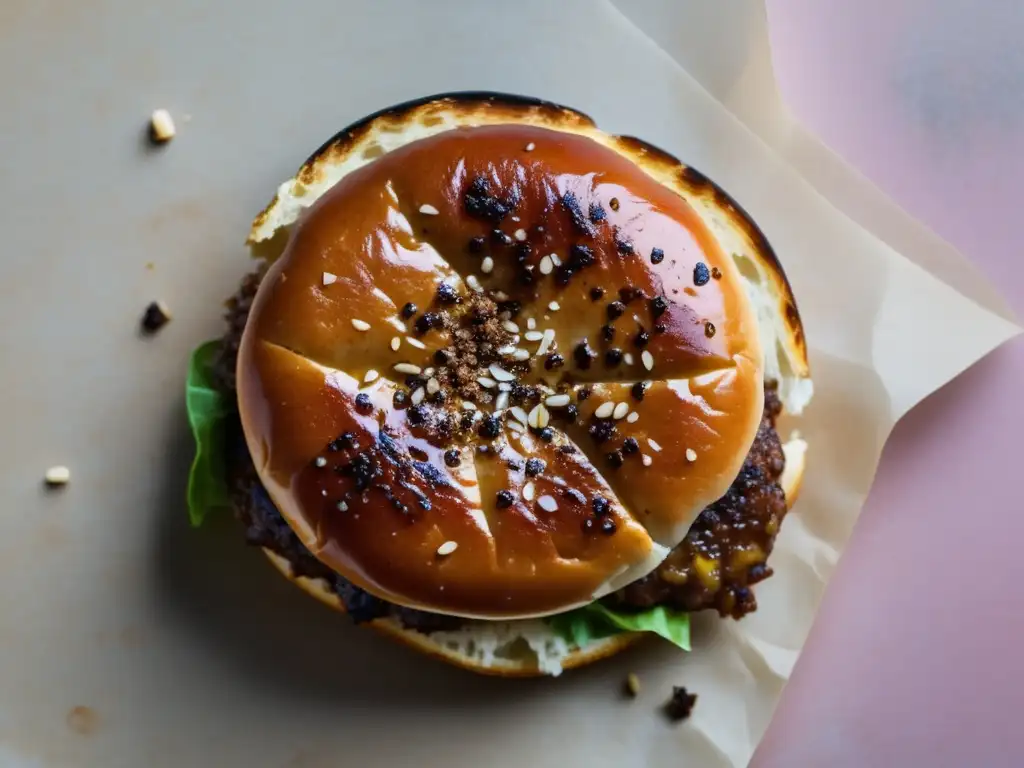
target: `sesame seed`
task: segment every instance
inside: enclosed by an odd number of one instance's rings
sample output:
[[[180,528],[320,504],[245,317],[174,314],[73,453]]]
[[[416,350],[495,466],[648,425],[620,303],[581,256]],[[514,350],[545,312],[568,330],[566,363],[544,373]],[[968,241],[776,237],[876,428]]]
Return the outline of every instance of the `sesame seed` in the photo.
[[[322,275],[322,284],[325,286],[331,285],[337,281],[337,275],[330,272],[324,271]]]
[[[570,403],[570,396],[567,394],[560,394],[558,395],[553,395],[545,399],[545,404],[550,407],[564,407]]]
[[[524,361],[530,359],[530,351],[523,349],[517,349],[513,354],[513,359],[519,361]]]
[[[315,460],[315,465],[320,468],[325,467],[327,463],[327,459],[322,456],[318,456]]]
[[[560,310],[560,304],[556,301],[551,301],[548,305],[549,310],[556,311]]]
[[[510,382],[515,380],[516,376],[495,364],[491,364],[488,369],[494,379],[500,382]]]
[[[646,370],[653,370],[654,366],[654,360],[653,356],[650,351],[644,350],[641,355],[641,359]]]
[[[535,496],[535,486],[533,482],[527,482],[524,486],[522,490],[522,496],[524,500],[528,501],[532,501]]]
[[[352,319],[351,322],[352,326],[358,331],[364,332],[369,330],[371,328],[370,324],[362,320],[358,319]]]
[[[536,328],[536,320],[532,317],[527,319],[527,329],[532,330]]]
[[[537,404],[530,412],[528,416],[528,422],[529,426],[538,429],[548,426],[550,418],[547,408],[542,404]]]
[[[481,271],[486,274],[492,273],[494,266],[494,261],[492,257],[488,256],[482,260],[481,267]]]
[[[432,367],[426,367],[422,372],[422,373],[425,377],[429,377],[433,376],[434,372],[434,368]]]
[[[636,423],[639,419],[639,414],[636,411],[630,412],[626,418],[627,423]]]
[[[407,336],[405,340],[408,344],[416,348],[421,349],[426,349],[426,345],[418,339],[411,337]]]
[[[497,411],[502,411],[508,407],[510,397],[508,392],[500,392],[495,400],[495,407]]]
[[[543,337],[543,333],[538,331],[532,330],[528,331],[524,334],[525,341],[540,341]]]
[[[418,366],[408,363],[398,363],[393,366],[393,368],[396,372],[411,375],[418,375],[422,373],[422,369]]]
[[[477,381],[482,387],[489,388],[494,388],[498,383],[492,378],[481,376],[477,377]]]
[[[615,405],[612,416],[616,419],[622,419],[628,414],[629,410],[629,404],[626,402],[621,402]]]
[[[504,292],[499,290],[494,292],[493,297],[495,300],[500,302],[507,301],[510,297]]]
[[[400,347],[401,343],[401,338],[396,336],[391,339],[390,344],[390,348],[394,351],[398,351]]]
[[[502,392],[510,392],[512,388],[512,384],[505,382],[498,382],[498,390]]]
[[[522,242],[527,239],[527,233],[524,228],[520,228],[515,231],[513,235],[516,241]]]
[[[558,504],[554,497],[548,495],[540,496],[537,501],[538,505],[547,512],[555,512],[558,508]]]
[[[417,387],[413,392],[410,399],[412,404],[416,405],[420,404],[424,400],[426,393],[425,389],[421,387]]]
[[[379,376],[379,372],[374,369],[369,369],[365,374],[363,378],[363,383],[370,383],[376,380]]]
[[[465,281],[468,287],[475,292],[479,293],[483,292],[483,288],[478,279],[475,275],[470,274],[466,277]]]
[[[348,510],[348,504],[344,501],[339,501],[336,506],[339,511],[344,512]]]
[[[546,354],[554,341],[555,335],[555,331],[549,328],[544,330],[541,342],[536,353],[538,356],[542,356]]]
[[[514,334],[519,333],[520,330],[518,325],[514,322],[510,320],[506,320],[502,322],[502,327],[507,331]]]
[[[511,421],[507,423],[508,428],[517,433],[521,433],[526,431],[526,427],[522,424],[516,421]]]
[[[457,542],[449,540],[440,545],[437,550],[437,555],[442,556],[446,556],[452,554],[456,550],[458,546]]]
[[[534,150],[536,146],[534,142],[529,142],[525,147],[525,151],[529,152]]]
[[[470,411],[476,411],[477,407],[474,402],[468,401],[463,401],[461,406],[463,410]]]
[[[693,463],[697,458],[697,454],[695,450],[691,448],[688,448],[685,454],[687,461]]]
[[[601,404],[594,412],[594,416],[597,418],[608,418],[612,416],[615,409],[615,403],[608,401]]]
[[[555,253],[551,253],[549,257],[551,260],[554,266],[561,266],[562,262],[559,256]]]
[[[432,377],[427,380],[426,389],[429,394],[434,394],[440,390],[440,383],[437,378]]]
[[[653,461],[652,457],[646,454],[642,454],[641,461],[644,467],[648,467],[652,465]]]
[[[502,355],[507,356],[514,354],[517,348],[515,345],[509,345],[503,346],[498,349],[497,352]]]
[[[539,266],[539,270],[541,274],[546,275],[550,274],[553,270],[554,266],[553,262],[550,256],[544,256],[540,261]]]
[[[623,356],[623,360],[626,365],[634,365],[634,357],[632,353],[626,352]]]
[[[521,406],[514,406],[509,410],[513,417],[525,425],[529,422],[529,417],[526,411]]]
[[[432,205],[428,204],[424,204],[420,206],[419,211],[421,214],[428,215],[439,215],[439,210]]]
[[[647,441],[652,450],[656,452],[662,451],[662,446],[653,439],[648,437]]]

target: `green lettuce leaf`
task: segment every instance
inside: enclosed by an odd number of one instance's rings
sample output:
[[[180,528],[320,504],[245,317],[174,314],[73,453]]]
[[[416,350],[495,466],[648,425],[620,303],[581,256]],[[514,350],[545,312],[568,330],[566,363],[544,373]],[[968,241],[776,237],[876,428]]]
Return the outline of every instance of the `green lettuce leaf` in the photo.
[[[220,341],[210,341],[197,348],[191,356],[186,387],[186,407],[196,449],[189,476],[187,493],[190,521],[195,526],[201,525],[208,511],[226,507],[230,504],[224,464],[225,424],[235,410],[233,398],[214,387],[213,366],[220,349]]]
[[[662,606],[658,606],[639,612],[620,612],[596,602],[571,611],[548,617],[547,622],[564,639],[582,647],[591,641],[626,632],[652,632],[664,638],[685,651],[690,651],[690,627],[689,614]]]

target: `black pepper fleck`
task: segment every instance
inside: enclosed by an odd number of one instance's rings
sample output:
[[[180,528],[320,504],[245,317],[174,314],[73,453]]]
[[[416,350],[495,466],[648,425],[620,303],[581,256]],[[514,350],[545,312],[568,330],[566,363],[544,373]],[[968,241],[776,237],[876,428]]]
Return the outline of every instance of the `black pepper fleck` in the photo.
[[[623,454],[617,450],[611,452],[606,455],[607,460],[613,469],[618,469],[623,465],[624,461]]]
[[[396,408],[403,408],[407,404],[408,400],[408,395],[404,391],[398,390],[393,394],[393,406]]]
[[[605,353],[605,364],[609,367],[617,367],[622,362],[623,354],[621,350],[617,348],[607,349]]]
[[[582,529],[586,534],[592,532],[595,525],[594,519],[589,517],[583,520],[581,525]]]
[[[525,470],[526,476],[530,477],[534,477],[542,473],[546,466],[543,460],[536,458],[531,458],[526,461]]]
[[[356,408],[363,413],[368,413],[372,411],[373,407],[371,399],[369,395],[365,393],[359,393],[355,399]]]
[[[444,456],[445,465],[452,468],[459,466],[461,462],[460,452],[456,449],[452,448],[445,451]]]
[[[601,205],[596,202],[592,202],[589,207],[589,217],[592,223],[596,224],[606,219],[606,213]]]
[[[592,501],[592,506],[595,516],[602,517],[607,515],[610,510],[610,503],[608,499],[602,496],[595,496]]]
[[[491,240],[498,244],[505,246],[511,246],[514,242],[512,237],[499,229],[494,229],[491,233]]]
[[[491,415],[484,419],[479,428],[478,432],[482,437],[492,439],[498,437],[501,432],[501,426],[499,417]]]
[[[591,424],[588,429],[588,433],[594,441],[600,444],[609,441],[616,433],[616,428],[611,420],[599,420]]]
[[[508,489],[502,489],[496,493],[496,506],[500,509],[508,508],[514,503],[515,497]]]
[[[608,517],[602,520],[601,525],[601,529],[602,533],[609,535],[613,534],[617,531],[617,526],[613,518]]]
[[[587,340],[584,340],[575,347],[573,353],[575,362],[578,368],[585,369],[589,369],[591,365],[592,360],[596,357],[596,353],[591,349]]]
[[[546,356],[544,364],[546,370],[553,370],[562,367],[564,364],[564,357],[558,353],[552,353]]]
[[[582,269],[591,266],[596,262],[596,258],[592,249],[586,245],[580,244],[574,244],[569,251],[569,262],[575,270]]]
[[[650,339],[650,335],[646,330],[641,328],[633,339],[633,344],[639,348],[645,348],[649,343]]]
[[[578,416],[578,409],[575,404],[570,404],[560,411],[568,422],[575,422]]]
[[[411,425],[416,426],[422,425],[426,421],[427,409],[421,405],[414,405],[406,411],[408,421]]]
[[[418,306],[414,303],[410,302],[405,304],[402,308],[401,312],[401,316],[405,319],[409,319],[413,317],[418,311]]]
[[[440,303],[449,305],[457,303],[459,300],[459,295],[457,290],[450,282],[443,282],[438,286],[437,293],[437,297]]]
[[[552,428],[548,427],[544,427],[537,433],[539,438],[543,441],[549,443],[553,441],[554,437],[554,432]]]
[[[613,301],[607,305],[606,311],[609,319],[614,320],[622,316],[625,311],[625,305],[619,301]]]
[[[696,286],[702,286],[707,284],[711,278],[710,272],[707,266],[703,262],[699,262],[694,266],[693,277],[693,281]]]
[[[416,321],[415,326],[417,331],[422,334],[426,333],[431,329],[443,325],[443,320],[440,314],[431,312],[427,312],[419,317]]]
[[[469,242],[468,248],[471,253],[478,254],[483,252],[485,248],[486,240],[483,236],[476,236],[471,238]]]
[[[662,296],[657,296],[650,301],[650,309],[653,317],[657,318],[664,314],[668,309],[669,304],[666,298]]]
[[[656,265],[661,263],[664,259],[665,255],[663,250],[659,248],[653,248],[650,257],[651,263]]]
[[[149,304],[144,311],[141,321],[142,328],[146,333],[153,334],[158,331],[171,320],[171,315],[161,303],[153,301]]]
[[[605,324],[601,329],[602,338],[606,341],[612,341],[615,335],[615,328],[609,324]]]
[[[577,401],[582,402],[589,398],[592,393],[591,389],[587,387],[583,387],[578,390],[577,395]]]
[[[471,182],[464,195],[464,206],[469,215],[494,223],[498,223],[510,213],[514,206],[514,201],[505,201],[491,193],[488,179],[483,176],[477,176]]]
[[[631,394],[634,399],[641,402],[644,399],[647,387],[646,382],[639,381],[632,385],[631,390]]]
[[[595,302],[600,300],[604,296],[605,290],[601,287],[597,286],[590,289],[590,296],[591,300]]]
[[[667,325],[663,324],[664,323],[660,323],[655,325],[654,329],[655,333],[662,334],[667,333]]]
[[[433,356],[434,362],[438,365],[447,365],[449,362],[449,356],[447,352],[443,349],[439,349],[435,351]]]
[[[621,450],[624,454],[629,455],[637,453],[639,449],[639,444],[635,437],[628,437],[624,442]]]

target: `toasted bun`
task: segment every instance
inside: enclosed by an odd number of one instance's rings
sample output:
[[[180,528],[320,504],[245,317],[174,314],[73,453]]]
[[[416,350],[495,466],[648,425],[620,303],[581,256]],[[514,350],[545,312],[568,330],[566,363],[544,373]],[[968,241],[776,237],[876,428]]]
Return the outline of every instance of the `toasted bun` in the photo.
[[[458,632],[434,633],[429,635],[403,627],[393,618],[383,618],[368,622],[372,628],[430,656],[477,673],[507,677],[532,677],[547,674],[558,675],[562,670],[580,667],[615,654],[642,639],[644,633],[625,633],[595,641],[582,648],[571,645],[552,633],[543,622],[536,620],[501,622],[474,621]],[[792,439],[783,446],[787,464],[781,482],[790,508],[798,497],[806,464],[807,445],[802,440]],[[282,574],[308,594],[327,605],[344,612],[344,605],[322,580],[294,576],[287,560],[265,548],[264,553]]]
[[[402,605],[471,618],[522,618],[559,612],[590,602],[651,572],[682,538],[700,510],[724,494],[739,470],[760,421],[765,373],[800,371],[802,343],[795,306],[768,245],[738,207],[696,172],[637,140],[605,135],[584,115],[554,105],[505,98],[438,98],[374,116],[331,141],[288,182],[255,224],[250,239],[274,260],[253,304],[239,354],[238,393],[245,435],[264,486],[305,546],[327,565],[370,593]],[[489,414],[497,388],[466,395],[480,375],[502,380],[510,370],[519,382],[566,394],[580,412],[576,422],[538,408],[527,419],[536,429],[552,418],[553,440],[516,427],[525,410],[509,409],[485,439],[463,409],[469,396]],[[446,406],[394,407],[396,392],[409,392],[406,373],[433,367],[437,349],[461,348],[448,358],[481,363],[472,371],[449,365],[430,385],[447,394]],[[498,318],[482,324],[478,289],[503,293],[520,304],[515,322],[554,332],[554,340],[514,339]],[[449,312],[446,325],[416,332],[401,308],[411,302],[422,312]],[[590,506],[597,496],[608,500],[615,534],[600,533]],[[643,294],[612,319],[609,305],[626,287]],[[440,284],[456,289],[461,305],[438,305]],[[531,479],[523,473],[527,456],[545,461],[544,472]],[[533,355],[527,362],[507,358],[498,345],[516,346]],[[573,351],[587,340],[598,359],[578,363]],[[547,365],[537,346],[562,353],[565,366]],[[641,450],[624,458],[616,452],[626,438],[636,438]],[[631,355],[619,365],[608,364],[604,356],[612,346]],[[634,382],[653,380],[642,400],[630,394]],[[601,340],[605,324],[614,327],[614,341]],[[443,458],[449,450],[459,455],[457,468]],[[647,344],[633,341],[642,328]]]

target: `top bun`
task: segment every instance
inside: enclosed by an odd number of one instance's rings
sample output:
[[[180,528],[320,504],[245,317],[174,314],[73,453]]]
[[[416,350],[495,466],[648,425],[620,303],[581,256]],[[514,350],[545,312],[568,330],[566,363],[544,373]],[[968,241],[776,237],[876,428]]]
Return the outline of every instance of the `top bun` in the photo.
[[[780,372],[795,384],[782,394],[791,412],[810,394],[799,322],[785,278],[759,233],[737,206],[700,175],[650,145],[601,133],[587,117],[560,106],[510,97],[465,95],[435,98],[380,113],[337,136],[306,163],[255,222],[249,242],[272,263],[254,302],[238,357],[238,393],[244,431],[263,484],[305,546],[346,579],[389,602],[447,614],[483,618],[520,618],[560,612],[592,601],[651,572],[680,540],[701,510],[725,493],[737,474],[762,418],[764,378]]]

